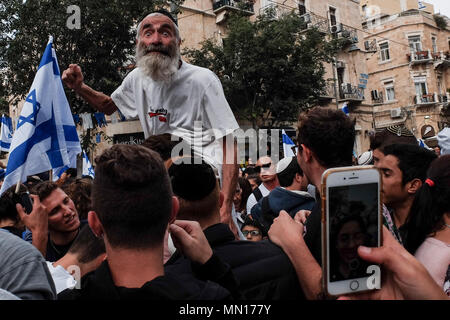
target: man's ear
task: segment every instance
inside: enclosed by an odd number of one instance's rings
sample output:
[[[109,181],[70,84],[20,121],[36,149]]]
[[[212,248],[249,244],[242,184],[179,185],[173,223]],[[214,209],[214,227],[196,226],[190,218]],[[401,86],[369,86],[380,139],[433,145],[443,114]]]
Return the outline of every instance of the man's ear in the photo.
[[[179,209],[179,201],[177,197],[176,196],[172,196],[172,210],[171,215],[169,220],[169,224],[173,223],[176,219]]]
[[[302,151],[302,156],[305,157],[305,162],[309,162],[313,160],[312,159],[313,153],[311,149],[303,144],[301,144],[303,150]]]
[[[103,227],[95,211],[89,211],[88,214],[88,223],[92,231],[96,237],[101,237],[104,233]]]
[[[407,190],[408,193],[414,195],[412,194],[416,194],[419,189],[421,188],[422,184],[423,184],[421,180],[417,178],[414,179],[406,184]]]

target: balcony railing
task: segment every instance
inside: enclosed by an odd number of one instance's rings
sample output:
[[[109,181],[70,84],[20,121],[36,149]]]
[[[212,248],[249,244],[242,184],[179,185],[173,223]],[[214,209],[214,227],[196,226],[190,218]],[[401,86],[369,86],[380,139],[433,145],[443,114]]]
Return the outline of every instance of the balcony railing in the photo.
[[[300,17],[304,23],[301,27],[302,31],[311,28],[317,28],[320,32],[324,33],[328,33],[329,31],[329,24],[327,19],[323,17],[317,15],[312,12],[308,11],[306,13],[300,16]]]
[[[437,94],[435,93],[430,93],[432,94],[415,95],[414,98],[414,104],[420,104],[418,105],[425,104],[432,104],[437,102],[438,100]]]
[[[433,59],[431,55],[429,50],[425,50],[427,51],[415,51],[407,54],[409,61],[412,64],[417,64],[431,62]]]
[[[450,102],[450,93],[448,92],[445,94],[439,94],[437,95],[438,99],[438,102],[441,103],[446,103]]]
[[[344,83],[346,84],[341,84],[340,89],[340,99],[343,100],[363,101],[365,99],[364,96],[364,89],[360,88],[357,86],[352,85],[348,83]]]
[[[449,51],[443,52],[445,51],[441,51],[439,52],[433,52],[432,55],[434,62],[434,66],[435,68],[442,67],[449,67],[450,65],[450,53]]]
[[[216,13],[224,9],[229,8],[227,9],[239,10],[243,12],[245,12],[249,14],[254,14],[254,12],[253,3],[249,1],[227,0],[220,0],[213,3],[213,12]]]
[[[292,11],[291,10],[291,9],[287,7],[273,3],[272,3],[260,8],[259,14],[261,15],[264,14],[269,16],[274,19],[279,19],[282,15],[287,14]]]
[[[319,99],[322,100],[329,100],[335,98],[336,94],[335,93],[336,91],[334,82],[327,82],[324,87],[323,93],[320,94]]]

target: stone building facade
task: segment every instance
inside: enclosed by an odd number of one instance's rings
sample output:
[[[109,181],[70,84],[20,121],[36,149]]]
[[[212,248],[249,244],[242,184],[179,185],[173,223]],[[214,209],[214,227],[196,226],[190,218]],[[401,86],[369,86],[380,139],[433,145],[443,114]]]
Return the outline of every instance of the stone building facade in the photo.
[[[423,10],[411,9],[394,14],[380,14],[376,16],[367,17],[363,23],[363,27],[366,32],[364,38],[367,54],[366,62],[369,74],[370,101],[373,106],[374,125],[377,130],[392,124],[405,124],[418,138],[422,138],[431,146],[436,145],[436,140],[432,137],[445,126],[449,125],[450,77],[449,67],[450,63],[450,28],[439,28],[432,14]]]

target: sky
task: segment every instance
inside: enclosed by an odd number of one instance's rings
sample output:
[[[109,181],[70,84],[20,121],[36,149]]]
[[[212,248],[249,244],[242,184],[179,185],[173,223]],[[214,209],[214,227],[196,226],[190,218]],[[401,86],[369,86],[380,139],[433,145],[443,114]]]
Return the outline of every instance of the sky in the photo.
[[[450,18],[450,0],[424,0],[424,2],[430,3],[434,5],[435,11],[435,13],[440,13],[445,15]]]

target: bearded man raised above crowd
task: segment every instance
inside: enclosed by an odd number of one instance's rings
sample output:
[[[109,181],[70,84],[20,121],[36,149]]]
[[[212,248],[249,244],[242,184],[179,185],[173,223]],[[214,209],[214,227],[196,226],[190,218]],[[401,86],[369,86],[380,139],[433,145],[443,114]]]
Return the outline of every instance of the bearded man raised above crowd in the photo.
[[[239,127],[224,94],[220,81],[214,73],[207,69],[192,65],[182,60],[180,54],[181,36],[176,22],[169,12],[161,9],[146,16],[137,26],[136,47],[136,68],[127,75],[120,86],[109,96],[93,89],[84,83],[81,67],[73,63],[63,72],[62,79],[65,84],[96,109],[108,115],[118,110],[127,118],[139,117],[146,139],[152,135],[170,133],[188,142],[195,153],[213,166],[221,181],[221,187],[225,197],[221,210],[222,222],[230,222],[234,191],[237,183],[238,169],[236,162],[236,145],[232,133]],[[236,233],[236,228],[230,223]]]

